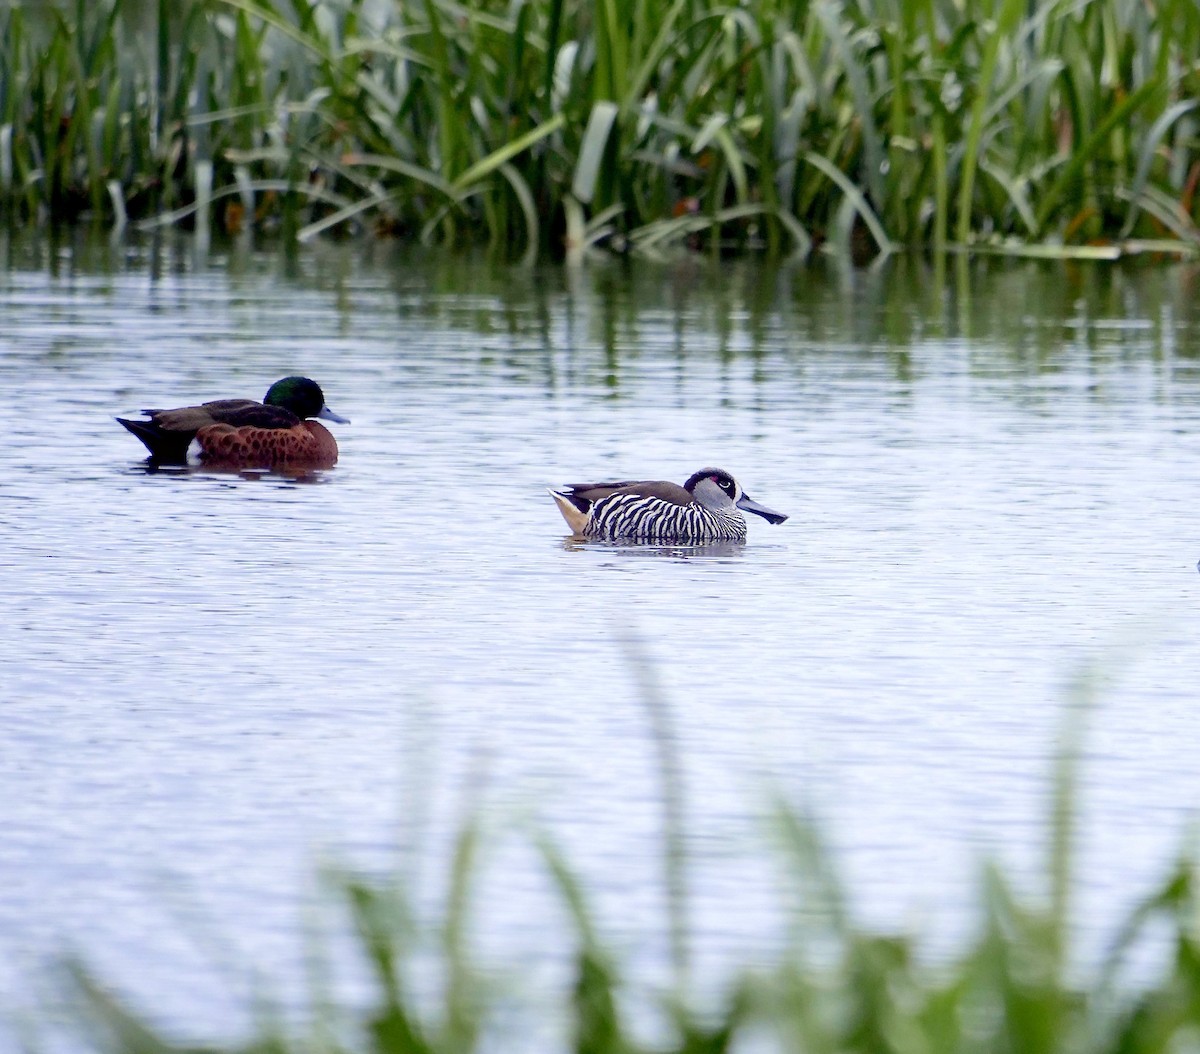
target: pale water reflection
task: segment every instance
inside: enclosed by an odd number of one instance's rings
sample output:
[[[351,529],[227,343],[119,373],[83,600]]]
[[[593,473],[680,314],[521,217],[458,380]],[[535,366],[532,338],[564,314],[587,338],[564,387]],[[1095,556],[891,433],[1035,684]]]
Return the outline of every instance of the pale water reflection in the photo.
[[[69,942],[167,1019],[209,1025],[243,994],[190,938],[217,933],[234,961],[252,960],[293,981],[300,951],[299,910],[315,857],[329,851],[379,868],[419,833],[436,859],[468,774],[486,757],[488,797],[504,817],[533,812],[560,834],[626,951],[648,968],[663,955],[657,787],[637,673],[621,641],[632,626],[673,705],[685,759],[702,961],[708,969],[771,949],[779,918],[758,822],[769,786],[816,801],[867,914],[887,925],[924,915],[948,938],[967,919],[975,859],[996,850],[1030,868],[1039,849],[1047,757],[1070,677],[1097,661],[1111,676],[1091,741],[1085,791],[1084,924],[1094,931],[1157,874],[1200,798],[1193,753],[1199,645],[1196,500],[1200,454],[1200,305],[1192,269],[977,264],[967,286],[943,286],[916,260],[865,272],[689,262],[522,271],[380,246],[318,249],[295,260],[233,252],[198,262],[187,248],[8,245],[0,283],[0,379],[11,424],[0,447],[0,634],[5,764],[0,770],[0,999],[27,1004],[45,956]],[[340,465],[308,479],[144,470],[141,446],[111,419],[139,407],[260,393],[287,372],[311,375],[353,425],[336,426]],[[752,517],[745,547],[633,547],[571,541],[546,487],[568,478],[682,478],[714,462],[792,518],[775,528]],[[545,953],[547,888],[532,854],[502,852],[489,882],[488,944],[521,960]]]

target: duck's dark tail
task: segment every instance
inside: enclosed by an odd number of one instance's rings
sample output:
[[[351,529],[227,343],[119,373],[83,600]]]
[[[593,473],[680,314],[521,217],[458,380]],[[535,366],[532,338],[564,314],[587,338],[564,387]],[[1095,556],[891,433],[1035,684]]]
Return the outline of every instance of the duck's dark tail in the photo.
[[[152,421],[142,421],[119,418],[115,419],[144,444],[154,462],[168,464],[185,464],[187,460],[187,451],[194,433],[179,433],[165,430]]]

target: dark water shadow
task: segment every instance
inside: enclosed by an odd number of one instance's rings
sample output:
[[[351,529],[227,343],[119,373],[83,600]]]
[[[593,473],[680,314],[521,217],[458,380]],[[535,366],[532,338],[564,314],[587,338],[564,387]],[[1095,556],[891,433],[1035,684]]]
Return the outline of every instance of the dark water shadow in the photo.
[[[572,535],[561,542],[563,550],[574,552],[591,551],[627,557],[662,558],[678,560],[725,558],[742,558],[746,542],[726,541],[698,544],[669,544],[645,542],[630,540],[605,540],[587,539]]]
[[[258,481],[304,485],[319,485],[332,483],[333,477],[328,469],[316,469],[300,466],[279,466],[271,469],[206,465],[186,465],[159,463],[150,457],[127,468],[124,472],[129,475],[160,476],[170,478],[223,479],[238,479],[250,482]]]

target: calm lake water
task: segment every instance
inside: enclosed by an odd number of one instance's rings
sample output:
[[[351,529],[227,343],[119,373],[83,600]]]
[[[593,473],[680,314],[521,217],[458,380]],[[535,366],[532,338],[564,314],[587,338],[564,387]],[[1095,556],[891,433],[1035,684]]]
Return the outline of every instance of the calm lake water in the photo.
[[[614,944],[651,975],[665,955],[659,780],[635,655],[644,651],[670,705],[684,766],[698,953],[713,974],[770,953],[780,920],[763,819],[774,792],[816,805],[866,919],[888,929],[916,923],[950,948],[970,928],[978,861],[992,853],[1033,875],[1042,846],[1049,756],[1072,678],[1093,663],[1106,673],[1084,767],[1080,919],[1086,948],[1162,873],[1200,799],[1195,753],[1200,631],[1200,300],[1195,267],[977,263],[943,281],[918,260],[896,260],[875,271],[687,261],[523,270],[385,246],[316,249],[289,263],[269,252],[0,243],[0,367],[8,438],[0,447],[0,743],[0,1005],[18,1016],[47,1006],[52,956],[73,947],[157,1018],[203,1038],[242,1020],[250,963],[283,998],[296,980],[316,864],[329,858],[372,868],[422,866],[433,889],[456,818],[474,794],[488,804],[494,831],[478,925],[491,954],[528,965],[567,935],[538,861],[514,826],[550,828],[586,881]],[[290,372],[314,376],[339,414],[340,465],[310,480],[145,471],[140,445],[111,419],[142,408],[262,393]],[[780,527],[752,517],[746,545],[694,550],[572,544],[545,487],[605,476],[682,479],[706,464],[730,469],[753,497],[792,516]]]

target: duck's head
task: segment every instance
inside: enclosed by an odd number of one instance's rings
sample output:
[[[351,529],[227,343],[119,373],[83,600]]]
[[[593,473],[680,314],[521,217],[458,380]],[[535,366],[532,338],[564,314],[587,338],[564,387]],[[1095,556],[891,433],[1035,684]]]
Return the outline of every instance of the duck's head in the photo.
[[[306,377],[298,376],[288,376],[274,383],[265,395],[264,403],[286,409],[302,419],[319,418],[349,425],[349,420],[333,412],[325,403],[323,392],[316,382]]]
[[[731,506],[760,516],[772,524],[783,523],[789,516],[777,512],[752,500],[742,489],[734,477],[724,470],[713,468],[706,468],[695,473],[684,483],[684,488],[701,504],[708,508],[729,514]]]

